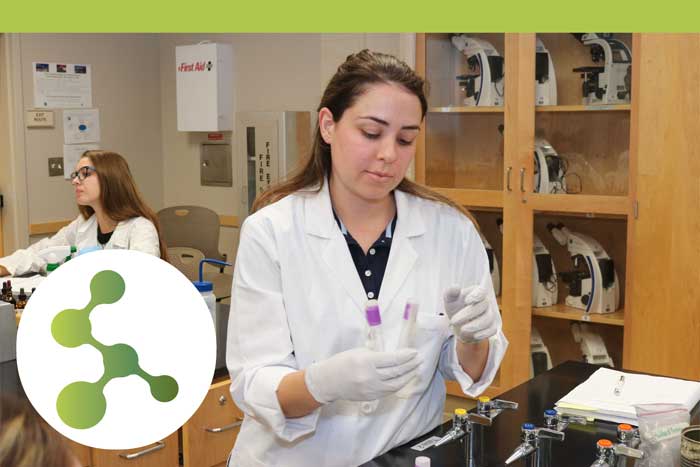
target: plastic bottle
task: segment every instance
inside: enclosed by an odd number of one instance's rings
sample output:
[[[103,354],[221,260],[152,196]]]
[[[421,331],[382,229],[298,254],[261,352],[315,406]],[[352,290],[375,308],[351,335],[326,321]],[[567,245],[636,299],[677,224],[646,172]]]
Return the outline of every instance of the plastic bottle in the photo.
[[[214,323],[215,332],[218,332],[216,309],[216,298],[213,292],[213,282],[203,280],[203,264],[208,263],[223,266],[232,266],[232,264],[218,260],[205,258],[200,261],[199,268],[199,281],[194,281],[193,283],[206,303]]]
[[[74,248],[76,248],[66,245],[56,246],[47,248],[40,250],[37,254],[42,258],[48,263],[52,263],[59,264],[63,261],[65,261],[66,257],[70,257]]]
[[[64,262],[66,262],[72,259],[76,256],[77,249],[75,246],[71,246],[70,249],[70,254],[65,258]]]

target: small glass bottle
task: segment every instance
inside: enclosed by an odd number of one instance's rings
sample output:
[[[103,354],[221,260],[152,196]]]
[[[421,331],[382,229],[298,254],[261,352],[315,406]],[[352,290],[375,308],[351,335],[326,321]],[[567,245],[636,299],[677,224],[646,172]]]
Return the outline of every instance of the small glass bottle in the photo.
[[[16,301],[13,294],[12,289],[11,281],[9,279],[7,282],[7,288],[6,295],[4,301],[10,303],[14,306],[16,306]]]
[[[26,307],[27,301],[27,296],[25,292],[24,288],[20,288],[20,291],[15,307],[16,310],[22,310]]]

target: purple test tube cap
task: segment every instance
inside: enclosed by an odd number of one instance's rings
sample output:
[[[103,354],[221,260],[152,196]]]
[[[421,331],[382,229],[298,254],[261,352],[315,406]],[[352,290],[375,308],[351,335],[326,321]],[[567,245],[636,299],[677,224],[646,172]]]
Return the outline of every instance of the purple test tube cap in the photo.
[[[406,304],[404,310],[403,316],[403,320],[407,320],[411,319],[411,312],[415,312],[416,306],[417,308],[417,304],[414,300],[410,299],[409,299]]]
[[[376,326],[381,324],[380,312],[377,300],[368,300],[365,307],[366,317],[367,321],[370,326]]]

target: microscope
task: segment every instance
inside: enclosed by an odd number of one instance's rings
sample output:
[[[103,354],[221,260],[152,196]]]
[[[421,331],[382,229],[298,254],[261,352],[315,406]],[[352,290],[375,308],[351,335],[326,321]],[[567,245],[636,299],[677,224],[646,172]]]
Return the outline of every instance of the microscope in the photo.
[[[581,323],[572,323],[571,328],[574,341],[579,344],[584,361],[588,363],[599,365],[606,365],[614,369],[614,363],[608,352],[604,341],[600,335],[594,332],[587,324]]]
[[[566,165],[564,159],[557,153],[549,142],[543,138],[535,138],[534,166],[534,193],[554,194],[567,193],[564,178],[566,171]]]
[[[483,427],[491,426],[493,421],[505,409],[516,410],[519,403],[496,399],[492,400],[487,396],[478,397],[476,413],[468,413],[463,409],[456,409],[453,418],[453,427],[433,446],[438,447],[457,440],[463,444],[466,467],[483,467],[485,464],[483,456]]]
[[[551,56],[541,39],[537,38],[536,45],[536,68],[535,72],[536,78],[536,106],[557,105],[557,88],[555,71]]]
[[[555,225],[550,223],[547,227],[555,239],[563,246],[567,247],[573,262],[575,270],[564,272],[560,272],[559,275],[569,287],[569,293],[565,301],[566,305],[584,310],[587,313],[612,313],[618,309],[620,298],[619,281],[615,270],[613,261],[597,241],[586,235],[570,231],[562,224]]]
[[[631,53],[627,45],[620,41],[612,38],[612,34],[598,33],[574,34],[574,36],[585,45],[590,47],[591,58],[594,63],[602,62],[603,66],[586,66],[573,69],[574,72],[580,73],[583,80],[582,88],[583,104],[587,105],[606,104],[625,104],[630,102],[631,86]]]
[[[555,267],[551,255],[538,236],[533,234],[533,269],[532,292],[532,307],[548,307],[556,304],[558,297],[558,282]]]
[[[532,325],[530,336],[530,351],[531,355],[530,374],[531,378],[543,373],[552,368],[552,362],[550,354],[538,330]]]
[[[554,263],[548,250],[537,235],[533,235],[533,265],[532,288],[532,307],[548,307],[554,305],[558,299],[558,283]],[[503,220],[499,217],[496,222],[500,232],[503,233]]]
[[[467,74],[456,76],[460,86],[465,92],[466,96],[463,102],[465,106],[502,106],[504,101],[504,60],[492,44],[485,40],[471,37],[463,34],[452,36],[452,44],[467,57]]]

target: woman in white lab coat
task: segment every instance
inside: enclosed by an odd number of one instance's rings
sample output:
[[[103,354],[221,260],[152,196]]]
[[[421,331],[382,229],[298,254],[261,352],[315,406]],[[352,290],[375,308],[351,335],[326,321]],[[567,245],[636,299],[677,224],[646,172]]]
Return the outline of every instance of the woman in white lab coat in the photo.
[[[13,254],[0,259],[0,276],[11,275],[18,275],[45,270],[47,260],[38,254],[43,250],[55,246],[75,246],[78,252],[96,248],[137,250],[167,259],[166,248],[159,234],[159,225],[156,215],[145,203],[135,184],[126,160],[119,154],[113,152],[94,150],[85,152],[79,161],[70,179],[74,189],[80,215],[68,225],[59,230],[54,236],[40,240],[27,248],[16,250]]]
[[[436,427],[441,421],[445,397],[444,379],[457,380],[466,394],[477,395],[491,384],[507,346],[491,281],[486,252],[475,227],[466,212],[448,200],[404,178],[415,151],[417,137],[427,108],[422,81],[405,63],[385,54],[365,51],[349,56],[332,78],[322,97],[312,155],[301,172],[257,199],[253,211],[242,226],[232,290],[232,307],[228,330],[227,364],[232,378],[231,393],[245,415],[228,466],[348,466],[361,464]],[[378,298],[385,351],[367,350],[368,328],[364,308],[367,298]],[[410,298],[419,304],[415,349],[397,349],[404,306]],[[386,244],[390,244],[385,261],[374,261]],[[382,273],[380,288],[371,280]]]

